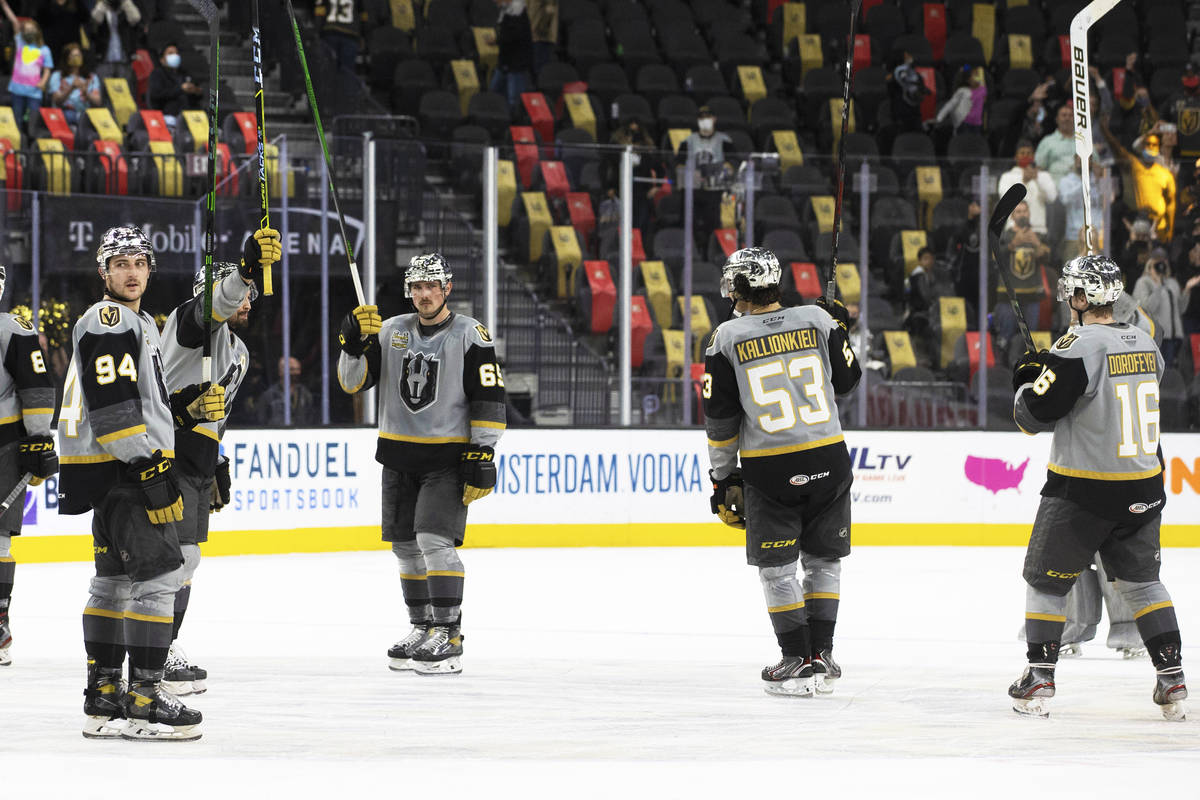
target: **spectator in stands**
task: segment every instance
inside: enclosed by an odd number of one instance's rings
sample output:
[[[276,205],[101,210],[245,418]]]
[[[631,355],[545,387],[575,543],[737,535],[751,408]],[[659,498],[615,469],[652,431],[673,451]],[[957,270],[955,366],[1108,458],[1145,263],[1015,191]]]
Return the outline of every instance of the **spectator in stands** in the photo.
[[[102,100],[99,80],[95,73],[84,71],[84,54],[82,48],[78,43],[72,42],[67,45],[61,54],[61,61],[64,66],[57,70],[51,75],[48,88],[48,93],[54,106],[62,109],[67,122],[74,127],[80,116],[90,108],[102,106]]]
[[[721,205],[725,187],[733,173],[732,165],[727,158],[725,149],[732,144],[732,139],[727,134],[715,130],[716,116],[707,105],[698,109],[697,130],[691,133],[678,149],[676,163],[683,168],[676,183],[680,187],[685,186],[684,176],[689,152],[694,154],[695,174],[693,178],[694,196],[694,237],[698,247],[705,247],[712,232],[720,228]]]
[[[1040,309],[1048,283],[1044,270],[1050,254],[1050,248],[1032,225],[1032,211],[1027,202],[1021,201],[1011,214],[1009,227],[1001,235],[998,269],[1006,269],[1026,319],[1032,327],[1036,327],[1040,316]],[[1017,332],[1017,323],[1007,296],[1007,289],[997,278],[996,290],[998,297],[993,312],[993,323],[996,335],[1002,340],[1000,350]]]
[[[361,47],[364,24],[368,21],[368,13],[365,7],[365,0],[315,0],[314,15],[318,24],[320,40],[339,69],[355,73],[357,61]]]
[[[1047,233],[1046,216],[1047,205],[1057,200],[1057,189],[1054,180],[1048,172],[1039,169],[1035,161],[1035,153],[1032,141],[1022,140],[1018,143],[1014,160],[1015,166],[1000,176],[998,183],[998,191],[1001,196],[1017,183],[1023,183],[1027,191],[1025,202],[1028,207],[1030,224],[1034,232],[1043,236]],[[1010,218],[1009,227],[1013,226],[1013,219]]]
[[[982,117],[987,95],[987,88],[983,78],[981,69],[973,69],[968,65],[963,65],[957,76],[955,89],[949,100],[939,110],[935,119],[925,123],[925,128],[933,130],[939,152],[943,151],[950,137],[961,132],[981,133],[982,127]]]
[[[1179,273],[1179,278],[1184,281],[1183,287],[1180,297],[1180,314],[1185,337],[1189,337],[1194,334],[1200,334],[1200,239],[1193,238],[1191,247],[1187,254],[1186,263]]]
[[[1181,75],[1179,88],[1170,95],[1160,108],[1160,117],[1177,125],[1185,109],[1200,112],[1200,67],[1195,60],[1189,61]]]
[[[1058,195],[1066,214],[1064,237],[1059,250],[1059,262],[1064,263],[1084,251],[1083,227],[1084,223],[1083,184],[1081,173],[1081,161],[1078,156],[1073,156],[1072,163],[1073,167],[1058,180]],[[1097,180],[1103,173],[1103,167],[1096,161],[1089,159],[1090,170],[1089,193],[1094,242],[1099,247],[1103,241],[1104,214],[1100,187]]]
[[[291,424],[296,427],[304,427],[319,424],[319,412],[311,392],[301,381],[301,366],[298,359],[291,357],[287,362],[290,378],[290,390]],[[255,404],[255,409],[259,423],[263,425],[279,426],[283,425],[285,400],[283,392],[283,373],[286,359],[280,358],[278,365],[279,381],[268,388],[259,398]]]
[[[533,58],[533,74],[536,76],[543,66],[554,58],[558,35],[558,0],[527,0],[532,36]]]
[[[956,294],[965,298],[968,304],[975,306],[979,295],[980,221],[981,208],[976,200],[969,201],[967,217],[959,227],[953,231],[948,241],[946,257],[950,263]]]
[[[14,57],[9,87],[13,112],[18,125],[25,125],[27,116],[31,119],[38,114],[42,103],[42,97],[54,65],[50,50],[45,46],[39,26],[32,20],[19,21],[6,0],[0,0],[0,6],[15,32]]]
[[[930,92],[914,65],[914,56],[907,51],[903,51],[899,62],[887,77],[890,87],[892,117],[897,133],[919,131],[922,125],[920,108],[923,100]]]
[[[46,46],[54,53],[61,54],[68,44],[80,41],[80,30],[87,23],[88,12],[83,0],[40,0],[32,14],[33,18],[42,29]]]
[[[1180,314],[1181,306],[1181,288],[1173,273],[1165,249],[1156,246],[1151,252],[1145,264],[1141,277],[1137,280],[1132,295],[1137,302],[1162,330],[1163,339],[1161,348],[1166,368],[1172,367],[1183,342],[1184,329]]]
[[[1153,245],[1153,228],[1145,217],[1139,217],[1131,223],[1127,220],[1121,219],[1130,233],[1118,259],[1118,263],[1123,273],[1126,286],[1133,284],[1142,271]]]
[[[533,67],[533,41],[529,15],[526,10],[526,0],[495,0],[500,10],[496,26],[496,43],[498,47],[497,64],[491,79],[489,90],[506,95],[510,110],[515,111],[521,107],[520,95],[528,90],[532,83],[531,71]]]
[[[91,14],[91,23],[89,27],[89,36],[103,63],[125,65],[131,61],[145,28],[141,12],[132,0],[97,0]]]
[[[1169,242],[1173,234],[1175,211],[1175,177],[1159,160],[1159,136],[1152,133],[1144,137],[1140,148],[1132,152],[1124,147],[1112,134],[1106,121],[1101,120],[1101,129],[1118,162],[1127,169],[1134,189],[1133,207],[1148,216],[1154,226],[1159,241]]]
[[[923,247],[918,251],[916,264],[906,279],[906,311],[908,315],[923,314],[928,311],[932,303],[932,289],[931,284],[933,279],[936,260],[932,249],[928,247]]]
[[[182,111],[201,107],[204,90],[181,70],[182,61],[178,48],[174,43],[168,43],[164,47],[159,60],[159,64],[151,74],[149,80],[149,104],[152,109],[161,110],[167,125],[173,132]]]
[[[1073,167],[1075,155],[1074,122],[1074,109],[1070,104],[1061,105],[1055,115],[1056,129],[1041,139],[1037,146],[1035,157],[1035,162],[1040,169],[1048,172],[1056,183]]]
[[[1040,141],[1045,134],[1044,127],[1048,116],[1047,105],[1050,90],[1056,85],[1054,78],[1050,77],[1033,89],[1027,101],[1025,112],[1021,118],[1020,125],[1016,127],[1014,138],[1012,131],[1002,139],[1002,143],[996,152],[1003,152],[1007,147],[1023,140],[1031,142]]]
[[[656,152],[652,140],[636,118],[625,120],[612,134],[609,143],[620,146],[631,145],[635,148],[633,208],[633,226],[645,232],[649,231],[652,201],[659,188],[659,180],[667,177],[665,167]],[[606,174],[605,183],[610,187],[619,185],[619,169],[621,150],[610,149],[605,160]]]

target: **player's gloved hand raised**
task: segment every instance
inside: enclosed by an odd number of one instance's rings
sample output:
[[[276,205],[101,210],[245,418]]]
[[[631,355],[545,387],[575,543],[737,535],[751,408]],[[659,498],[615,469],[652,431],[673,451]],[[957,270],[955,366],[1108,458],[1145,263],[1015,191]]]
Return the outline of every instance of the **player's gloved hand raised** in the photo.
[[[261,270],[279,261],[282,256],[282,247],[280,234],[272,228],[260,228],[250,237],[246,240],[243,251],[243,256],[239,266],[239,273],[245,280],[252,281]]]
[[[713,514],[717,515],[723,523],[739,529],[745,529],[746,525],[744,511],[744,495],[742,478],[739,470],[735,470],[723,479],[716,479],[710,470],[710,477],[713,483],[713,494],[710,499],[710,507]]]
[[[1035,382],[1044,368],[1043,359],[1049,351],[1043,350],[1036,352],[1027,350],[1017,361],[1013,368],[1012,385],[1014,391],[1018,391],[1023,384]]]
[[[199,422],[217,422],[225,417],[225,387],[219,384],[202,383],[188,385],[177,391],[171,396],[171,407],[176,428],[191,429]]]
[[[380,332],[382,325],[382,320],[375,305],[363,305],[357,307],[344,318],[341,324],[338,340],[340,348],[348,355],[356,357],[363,354],[374,337]]]
[[[22,473],[28,473],[32,475],[29,485],[36,486],[42,483],[44,479],[56,474],[59,469],[59,460],[56,452],[53,438],[49,436],[28,436],[20,440],[18,447],[18,471]]]
[[[821,308],[831,315],[844,331],[848,331],[850,320],[849,312],[843,303],[835,298],[827,299],[822,295],[816,299],[815,305]]]
[[[139,459],[129,464],[126,473],[128,479],[138,484],[149,520],[152,524],[159,525],[181,521],[183,517],[183,504],[178,480],[173,468],[172,461],[164,456],[161,450],[156,450],[150,458]]]
[[[467,444],[460,461],[460,477],[464,484],[462,501],[465,506],[491,493],[496,484],[496,472],[493,447],[473,444]]]
[[[222,455],[218,461],[212,487],[210,501],[210,512],[218,512],[230,502],[231,480],[229,470],[229,459]]]

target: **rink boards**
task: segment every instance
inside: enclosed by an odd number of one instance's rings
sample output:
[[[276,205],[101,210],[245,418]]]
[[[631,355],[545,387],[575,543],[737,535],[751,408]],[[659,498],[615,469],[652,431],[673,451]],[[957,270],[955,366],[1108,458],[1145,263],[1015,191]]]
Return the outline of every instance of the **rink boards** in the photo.
[[[476,547],[649,546],[739,545],[741,533],[715,522],[709,512],[706,439],[701,431],[648,429],[518,429],[507,431],[497,451],[498,485],[493,495],[472,505],[466,545]],[[852,538],[855,545],[1025,545],[1045,475],[1050,437],[1017,433],[857,431],[845,435],[854,467]],[[231,461],[232,499],[226,510],[212,516],[207,556],[379,549],[380,467],[375,461],[375,430],[324,428],[296,430],[230,430],[221,447]],[[59,516],[52,479],[26,495],[24,534],[14,542],[14,555],[22,562],[91,560],[90,516]],[[1200,546],[1200,434],[1169,434],[1163,437],[1168,502],[1164,513],[1163,544],[1170,546]]]

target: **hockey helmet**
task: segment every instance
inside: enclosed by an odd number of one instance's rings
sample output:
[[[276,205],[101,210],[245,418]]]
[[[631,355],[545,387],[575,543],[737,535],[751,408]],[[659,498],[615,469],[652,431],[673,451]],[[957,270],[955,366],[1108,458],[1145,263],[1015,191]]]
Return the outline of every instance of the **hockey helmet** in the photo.
[[[452,273],[446,260],[439,252],[432,252],[411,257],[410,264],[404,275],[405,297],[412,298],[411,284],[418,282],[438,282],[443,291],[452,280]]]
[[[107,272],[108,263],[111,258],[122,255],[137,255],[144,254],[147,258],[151,272],[156,271],[156,262],[152,245],[149,239],[141,229],[130,224],[110,228],[104,234],[97,252],[97,262],[102,271]]]
[[[767,249],[758,247],[742,248],[733,253],[722,267],[721,292],[723,297],[732,297],[736,279],[740,276],[744,276],[751,290],[778,286],[781,280],[782,272],[780,264],[774,253]]]
[[[1067,262],[1057,283],[1057,297],[1059,301],[1067,301],[1075,294],[1076,290],[1082,289],[1089,304],[1096,306],[1112,304],[1120,297],[1124,289],[1123,277],[1120,268],[1108,257],[1098,254],[1089,254],[1074,258]]]
[[[212,268],[212,278],[214,286],[230,275],[238,271],[238,265],[230,262],[214,262]],[[201,269],[195,273],[193,284],[193,297],[203,294],[205,282],[205,271]],[[256,284],[251,283],[248,287],[250,291],[250,297],[251,303],[258,298],[258,290]]]

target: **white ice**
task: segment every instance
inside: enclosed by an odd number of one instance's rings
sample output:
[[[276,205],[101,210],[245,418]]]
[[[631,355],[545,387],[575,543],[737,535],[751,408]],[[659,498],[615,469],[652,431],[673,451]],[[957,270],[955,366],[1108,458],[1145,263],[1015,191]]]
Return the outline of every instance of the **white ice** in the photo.
[[[1024,645],[1015,638],[1024,612],[1019,548],[860,548],[845,562],[836,654],[846,673],[832,697],[782,700],[764,695],[757,672],[778,658],[755,572],[733,548],[463,550],[467,571],[464,673],[458,677],[424,677],[387,670],[386,648],[407,630],[394,559],[383,552],[204,559],[181,640],[193,661],[208,668],[210,692],[187,701],[204,713],[204,739],[191,743],[88,741],[80,736],[84,660],[79,621],[91,567],[87,564],[19,565],[13,606],[14,666],[0,669],[0,798],[160,797],[398,798],[525,797],[855,797],[1105,797],[1152,793],[1194,798],[1200,769],[1200,698],[1192,721],[1169,724],[1150,700],[1154,672],[1148,660],[1124,661],[1103,646],[1106,624],[1082,658],[1062,661],[1050,720],[1021,719],[1011,711],[1004,691],[1024,665]],[[1177,604],[1186,646],[1200,635],[1200,549],[1164,550],[1163,577]]]

